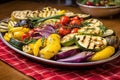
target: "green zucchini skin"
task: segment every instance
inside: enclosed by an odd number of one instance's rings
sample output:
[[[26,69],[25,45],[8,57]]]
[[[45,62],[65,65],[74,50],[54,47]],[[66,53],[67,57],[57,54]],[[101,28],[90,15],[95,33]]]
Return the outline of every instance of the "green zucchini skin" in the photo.
[[[99,51],[103,49],[107,46],[107,42],[106,39],[103,38],[98,36],[86,35],[78,35],[74,38],[76,38],[75,42],[76,44],[79,48],[79,49],[83,50],[92,51]]]
[[[61,39],[61,42],[62,46],[70,46],[74,44],[75,42],[75,37],[76,33],[72,33],[74,34],[69,34],[65,36]]]
[[[22,48],[24,44],[24,43],[13,38],[11,38],[9,42],[12,46],[20,50],[22,50]]]

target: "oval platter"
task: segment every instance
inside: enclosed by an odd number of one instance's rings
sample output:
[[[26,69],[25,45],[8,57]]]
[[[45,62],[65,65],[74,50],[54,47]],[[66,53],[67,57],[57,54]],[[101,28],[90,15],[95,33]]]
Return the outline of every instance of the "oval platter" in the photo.
[[[36,57],[39,55],[34,56],[36,55],[32,55],[25,52],[14,47],[6,41],[3,37],[5,33],[6,32],[1,32],[0,35],[0,37],[3,43],[6,43],[4,44],[20,54],[24,56],[26,57],[24,58],[28,58],[32,61],[33,59],[34,61],[39,63],[42,64],[40,63],[47,65],[60,67],[64,67],[67,68],[65,67],[71,68],[88,67],[97,65],[105,63],[113,60],[114,59],[115,59],[120,56],[120,47],[118,43],[115,53],[110,57],[106,59],[96,61],[82,62],[77,63],[79,62],[73,63],[74,62],[69,63],[71,62],[62,62],[49,59],[50,60],[39,57]],[[80,16],[82,17],[80,17],[76,19],[80,19],[82,20],[81,23],[83,22],[83,14],[82,16],[80,15],[82,14],[75,14],[73,15],[68,17],[70,18],[69,21],[70,23],[72,19],[74,22],[73,16],[74,16],[75,19],[76,15],[78,16],[76,17]],[[101,24],[103,23],[98,20],[96,19],[89,19],[88,24],[89,22],[89,21],[93,20],[97,21],[99,23],[99,26],[104,24]],[[41,20],[38,20],[39,21],[43,20],[44,22],[44,20],[53,18],[53,16],[51,17],[46,17],[45,19],[43,16]],[[35,22],[38,18],[39,19],[39,17],[34,19],[30,19],[32,18],[28,19],[34,22],[35,19]],[[62,15],[65,19],[65,15],[64,17],[63,14],[61,15],[57,15],[57,17],[59,17],[60,20]],[[90,15],[86,17],[85,13],[84,15],[84,19],[87,19],[88,17],[90,18]],[[35,25],[31,28],[29,24],[28,28],[29,26],[29,29],[32,29],[35,28]],[[7,27],[7,29],[11,28],[8,26],[9,22],[5,27]],[[8,21],[9,19],[10,18],[2,20],[3,21]],[[21,19],[22,17],[19,19],[25,21],[23,20],[27,18],[26,17],[23,19]],[[80,28],[81,29],[80,23],[79,26],[78,24],[79,28],[77,27],[78,29]],[[74,26],[70,28],[73,29],[74,27],[77,28]],[[43,33],[45,30],[42,32],[41,31],[41,35]],[[17,15],[16,19],[19,18]],[[83,47],[82,50],[80,47],[81,51],[83,51]],[[61,36],[59,32],[57,33]],[[61,44],[59,41],[60,45],[61,47]],[[27,22],[25,23],[28,25]],[[46,36],[44,35],[43,35],[44,37]],[[51,47],[50,50],[52,50]],[[60,50],[59,48],[58,52]],[[14,17],[16,16],[15,14]],[[97,26],[98,26],[98,25],[94,25]],[[54,17],[56,17],[55,15]],[[69,22],[68,24],[70,24]],[[71,24],[70,26],[72,26]],[[56,47],[55,45],[54,47]]]

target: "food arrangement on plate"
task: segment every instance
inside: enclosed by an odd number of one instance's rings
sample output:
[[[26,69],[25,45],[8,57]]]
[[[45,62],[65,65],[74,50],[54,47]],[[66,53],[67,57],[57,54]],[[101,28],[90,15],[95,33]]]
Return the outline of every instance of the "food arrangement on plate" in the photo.
[[[45,59],[59,62],[72,63],[79,63],[92,62],[106,59],[114,55],[117,50],[119,46],[119,40],[116,34],[113,30],[106,27],[104,25],[100,20],[93,18],[90,17],[90,15],[86,14],[75,13],[71,11],[65,10],[59,10],[55,8],[47,7],[46,7],[41,10],[32,11],[30,10],[17,11],[13,11],[10,18],[4,21],[0,21],[0,30],[2,34],[3,32],[3,37],[9,44],[22,51],[28,54],[41,58]]]

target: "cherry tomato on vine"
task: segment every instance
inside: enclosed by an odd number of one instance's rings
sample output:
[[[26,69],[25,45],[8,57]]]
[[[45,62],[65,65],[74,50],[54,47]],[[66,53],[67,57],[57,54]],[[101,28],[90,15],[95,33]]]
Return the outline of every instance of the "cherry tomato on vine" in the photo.
[[[60,19],[60,23],[63,24],[67,24],[70,20],[71,19],[67,16],[62,16]]]
[[[70,33],[71,31],[71,29],[66,29],[62,27],[61,26],[58,30],[59,34],[61,35],[65,35]]]
[[[78,32],[78,28],[73,28],[71,31],[71,33],[77,33]]]

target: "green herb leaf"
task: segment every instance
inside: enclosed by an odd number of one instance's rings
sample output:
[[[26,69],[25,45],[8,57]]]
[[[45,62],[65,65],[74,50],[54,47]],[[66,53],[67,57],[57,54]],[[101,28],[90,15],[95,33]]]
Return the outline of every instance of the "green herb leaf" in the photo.
[[[24,39],[23,43],[24,42],[26,44],[34,43],[38,40],[34,39],[26,39],[28,38]]]
[[[82,25],[82,27],[87,26],[89,26],[90,23],[88,22],[83,22]]]
[[[105,26],[102,25],[98,27],[103,31],[101,32],[105,32],[107,30]]]

